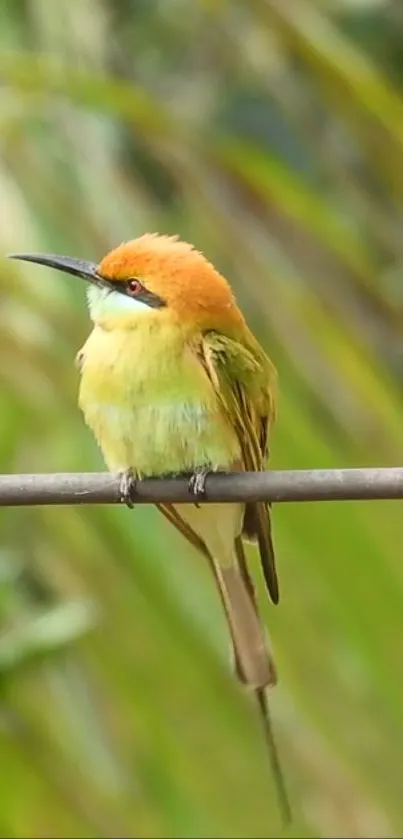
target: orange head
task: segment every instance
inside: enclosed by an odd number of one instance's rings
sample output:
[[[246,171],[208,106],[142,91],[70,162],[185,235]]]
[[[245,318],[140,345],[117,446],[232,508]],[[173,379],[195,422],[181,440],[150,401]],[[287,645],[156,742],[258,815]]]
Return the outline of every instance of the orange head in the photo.
[[[98,265],[65,257],[26,254],[14,255],[18,258],[43,264],[80,276],[89,281],[89,304],[92,317],[96,322],[111,321],[117,326],[122,319],[126,326],[139,321],[139,317],[147,314],[164,317],[174,317],[185,326],[201,329],[216,329],[230,334],[238,330],[244,322],[228,283],[202,254],[189,244],[180,240],[175,236],[145,234],[139,238],[123,243],[106,255]]]

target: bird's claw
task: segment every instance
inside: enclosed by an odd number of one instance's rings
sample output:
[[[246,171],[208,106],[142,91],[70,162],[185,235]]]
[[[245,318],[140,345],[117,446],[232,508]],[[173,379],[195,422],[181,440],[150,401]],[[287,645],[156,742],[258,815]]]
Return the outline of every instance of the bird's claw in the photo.
[[[193,496],[194,495],[196,499],[201,499],[205,498],[206,494],[206,479],[211,470],[207,468],[199,468],[201,469],[196,469],[189,479],[189,490]],[[197,502],[195,506],[199,506]]]
[[[121,502],[125,504],[129,509],[133,509],[134,505],[133,500],[134,491],[135,491],[136,480],[132,469],[127,469],[121,473],[121,477],[119,489]]]

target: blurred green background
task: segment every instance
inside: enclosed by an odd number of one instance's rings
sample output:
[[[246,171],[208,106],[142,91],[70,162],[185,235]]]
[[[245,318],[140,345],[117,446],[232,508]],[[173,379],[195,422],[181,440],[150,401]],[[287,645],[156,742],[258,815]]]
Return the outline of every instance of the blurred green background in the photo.
[[[247,318],[279,369],[281,391],[278,423],[271,443],[273,468],[302,468],[400,464],[403,455],[402,398],[403,357],[402,214],[403,182],[403,8],[400,0],[204,0],[0,0],[0,251],[53,251],[95,260],[121,241],[147,231],[176,232],[202,249],[230,280]],[[228,641],[220,606],[206,566],[152,508],[87,507],[3,509],[0,520],[0,835],[18,837],[269,837],[282,832],[255,708],[235,684],[228,661]],[[277,610],[265,602],[253,547],[250,551],[279,664],[280,684],[271,696],[275,729],[295,813],[291,837],[403,837],[403,526],[401,502],[278,504],[273,513],[283,600]],[[0,471],[13,472],[102,470],[102,458],[76,407],[78,377],[73,360],[90,329],[81,282],[6,259],[0,261]]]

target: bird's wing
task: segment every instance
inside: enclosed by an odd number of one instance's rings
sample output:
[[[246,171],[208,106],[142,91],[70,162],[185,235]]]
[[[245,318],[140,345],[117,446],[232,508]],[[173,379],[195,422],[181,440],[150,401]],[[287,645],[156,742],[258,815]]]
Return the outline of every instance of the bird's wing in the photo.
[[[157,504],[158,508],[173,525],[200,551],[207,557],[216,580],[226,614],[233,642],[237,673],[244,682],[259,689],[276,682],[276,670],[258,615],[252,581],[247,568],[241,538],[234,539],[234,566],[220,565],[220,557],[212,553],[209,545],[195,528],[192,517],[188,518],[181,513],[177,505]],[[262,467],[263,459],[258,436],[262,421],[262,414],[271,416],[271,394],[261,398],[268,384],[264,370],[251,353],[235,342],[226,339],[216,333],[210,333],[202,338],[192,348],[210,381],[216,393],[223,412],[234,427],[239,438],[242,464],[247,470],[256,470]],[[256,505],[252,510],[254,514],[263,567],[272,599],[277,602],[278,592],[266,505]]]
[[[268,442],[270,427],[275,418],[276,404],[276,374],[273,367],[250,333],[245,334],[249,347],[215,332],[209,332],[203,336],[197,351],[225,412],[235,428],[239,440],[245,471],[259,471],[263,469],[268,455]],[[269,593],[274,603],[278,603],[279,597],[269,507],[264,503],[247,503],[244,520],[244,535],[257,537],[264,576]],[[285,824],[290,822],[290,806],[275,742],[264,688],[257,686],[255,692],[263,722],[274,775]],[[242,539],[238,537],[235,541],[235,550],[244,585],[257,614],[257,607],[253,584],[247,565]],[[275,684],[277,676],[271,652],[267,649],[271,673],[271,685]],[[239,677],[243,680],[242,662],[234,644],[236,669]]]
[[[275,376],[274,369],[262,351],[257,355],[249,348],[232,339],[215,332],[208,332],[203,337],[197,349],[198,355],[207,373],[225,412],[236,431],[240,444],[244,469],[248,471],[263,471],[268,453],[267,449],[269,429],[275,415]],[[271,528],[270,512],[265,502],[248,502],[246,505],[244,523],[244,536],[256,538],[258,543],[263,573],[271,599],[276,604],[279,599],[279,592]]]
[[[256,471],[264,468],[270,427],[275,411],[275,393],[274,370],[264,355],[261,359],[259,349],[257,355],[237,342],[211,331],[202,337],[194,349],[210,380],[224,411],[235,428],[239,441],[245,470]],[[235,667],[240,680],[248,684],[245,671],[243,651],[250,648],[250,639],[241,644],[234,628],[240,625],[239,614],[250,616],[250,610],[246,603],[234,600],[217,570],[216,564],[205,543],[182,518],[174,505],[158,505],[160,510],[179,530],[186,538],[208,558],[216,579],[226,613],[233,642]],[[245,510],[244,531],[247,536],[257,537],[265,580],[272,600],[278,603],[279,596],[271,531],[270,514],[266,504],[260,503],[248,503]],[[280,801],[288,824],[290,809],[272,729],[264,687],[268,684],[274,685],[276,681],[276,669],[270,650],[266,647],[267,658],[262,680],[255,683],[254,689],[262,718]],[[241,537],[237,537],[234,546],[239,572],[255,616],[259,622],[253,583],[248,570]],[[243,594],[237,583],[238,594]]]

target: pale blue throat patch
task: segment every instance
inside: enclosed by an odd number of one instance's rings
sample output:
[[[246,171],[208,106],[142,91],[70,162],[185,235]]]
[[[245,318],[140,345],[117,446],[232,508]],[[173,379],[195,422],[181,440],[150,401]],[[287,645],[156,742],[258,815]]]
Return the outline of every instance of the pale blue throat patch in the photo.
[[[87,289],[87,300],[91,319],[94,320],[107,316],[133,312],[153,312],[152,308],[145,303],[120,292],[90,284]]]

